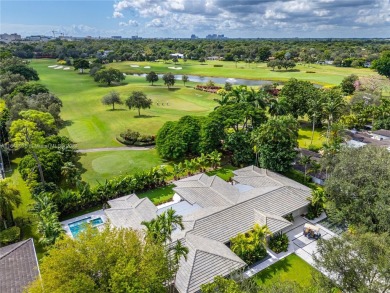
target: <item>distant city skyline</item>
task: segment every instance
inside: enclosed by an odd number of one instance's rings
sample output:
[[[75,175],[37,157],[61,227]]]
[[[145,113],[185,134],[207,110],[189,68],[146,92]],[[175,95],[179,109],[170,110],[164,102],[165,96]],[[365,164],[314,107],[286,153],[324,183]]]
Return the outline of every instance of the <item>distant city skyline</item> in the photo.
[[[125,38],[137,35],[145,38],[162,37],[189,38],[193,34],[201,38],[211,34],[224,35],[229,38],[386,38],[390,37],[390,0],[291,0],[283,1],[261,0],[174,0],[168,1],[146,0],[122,0],[118,1],[104,0],[71,0],[67,1],[47,0],[35,1],[1,0],[0,5],[1,10],[0,33],[17,33],[25,37],[31,35],[40,35],[53,36],[52,30],[67,36],[82,37],[90,36],[101,37],[121,36]]]

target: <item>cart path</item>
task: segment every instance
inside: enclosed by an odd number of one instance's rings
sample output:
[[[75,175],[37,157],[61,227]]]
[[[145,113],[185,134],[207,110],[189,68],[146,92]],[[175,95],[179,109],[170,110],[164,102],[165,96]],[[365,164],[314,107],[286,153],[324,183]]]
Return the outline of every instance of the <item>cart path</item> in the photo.
[[[154,148],[154,146],[143,146],[145,147],[139,146],[126,146],[122,147],[114,147],[100,148],[82,149],[77,150],[76,152],[83,153],[101,152],[112,151],[144,151],[149,150]]]

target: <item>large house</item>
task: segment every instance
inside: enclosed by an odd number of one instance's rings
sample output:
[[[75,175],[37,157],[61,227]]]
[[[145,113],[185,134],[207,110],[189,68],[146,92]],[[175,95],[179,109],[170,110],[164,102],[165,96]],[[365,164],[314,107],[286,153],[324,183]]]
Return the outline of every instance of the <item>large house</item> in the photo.
[[[235,271],[246,266],[246,263],[230,250],[228,246],[230,239],[240,233],[244,233],[250,230],[254,224],[267,225],[273,233],[282,231],[292,224],[282,217],[291,214],[295,217],[307,212],[309,203],[307,199],[311,194],[309,188],[290,179],[268,170],[252,166],[234,171],[233,184],[226,182],[217,176],[209,176],[205,174],[200,174],[174,182],[176,196],[180,197],[181,201],[164,208],[158,209],[148,198],[140,199],[134,194],[109,201],[111,208],[105,210],[107,216],[113,226],[137,229],[142,229],[141,221],[149,221],[168,208],[174,209],[176,213],[183,216],[184,231],[175,230],[172,236],[173,241],[180,241],[190,249],[187,260],[182,259],[176,277],[175,286],[179,293],[199,292],[201,285],[213,281],[214,277],[218,275],[226,276]]]
[[[19,293],[23,292],[26,286],[27,286],[39,276],[39,270],[38,263],[34,246],[33,239],[32,238],[6,246],[0,248],[0,292],[15,293]]]

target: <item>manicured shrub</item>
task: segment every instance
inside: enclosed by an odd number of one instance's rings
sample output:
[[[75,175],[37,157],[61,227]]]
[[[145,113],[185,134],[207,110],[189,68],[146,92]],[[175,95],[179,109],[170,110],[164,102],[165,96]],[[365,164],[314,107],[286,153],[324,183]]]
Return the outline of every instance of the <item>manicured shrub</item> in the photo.
[[[286,252],[288,249],[289,244],[289,240],[286,234],[280,232],[270,237],[268,244],[269,248],[276,253]]]
[[[214,67],[223,67],[223,65],[221,64],[215,64]]]

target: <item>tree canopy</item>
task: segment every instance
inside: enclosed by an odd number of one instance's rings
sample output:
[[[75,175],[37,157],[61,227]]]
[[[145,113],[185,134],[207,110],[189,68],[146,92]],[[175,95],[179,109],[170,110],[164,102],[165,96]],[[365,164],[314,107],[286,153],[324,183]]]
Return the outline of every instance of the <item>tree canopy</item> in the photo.
[[[252,140],[259,153],[259,160],[261,167],[280,172],[284,172],[291,168],[291,164],[297,155],[295,149],[298,145],[297,141],[298,135],[298,121],[291,116],[271,117],[267,122],[252,132]]]
[[[113,91],[112,91],[106,95],[102,98],[102,104],[107,105],[112,105],[112,110],[115,110],[115,104],[123,104],[123,101],[121,100],[119,92]]]
[[[152,101],[150,98],[147,98],[146,94],[140,91],[133,91],[131,95],[126,99],[125,103],[128,107],[130,109],[134,108],[138,109],[138,116],[140,116],[140,109],[145,109],[150,108],[153,102]]]
[[[163,75],[162,79],[164,80],[164,84],[168,87],[168,89],[175,84],[175,76],[171,73],[167,73]]]
[[[336,156],[337,162],[331,175],[326,181],[325,186],[325,191],[328,199],[327,208],[327,212],[331,219],[336,222],[342,224],[362,227],[368,231],[377,232],[390,232],[390,219],[389,215],[390,199],[389,193],[390,189],[390,154],[385,148],[372,146],[365,147],[356,149],[352,148],[345,148]]]
[[[381,75],[386,76],[384,77],[390,78],[390,51],[384,51],[379,59],[373,61],[373,69],[377,70],[377,72]]]
[[[375,293],[386,292],[389,290],[390,278],[390,237],[388,233],[378,234],[371,233],[361,234],[351,234],[347,232],[340,237],[334,237],[328,240],[320,239],[317,245],[317,253],[313,256],[316,266],[320,269],[330,272],[338,287],[348,292],[370,292]],[[333,282],[328,278],[319,273],[317,280],[320,286],[329,292],[334,286]]]
[[[138,232],[126,229],[113,229],[108,226],[100,232],[96,229],[88,228],[75,239],[67,237],[58,240],[43,259],[40,265],[41,279],[36,280],[28,289],[29,293],[42,292],[141,292],[166,292],[165,282],[171,278],[172,272],[169,271],[166,251],[163,245],[143,238]]]
[[[73,65],[75,70],[76,70],[80,69],[82,74],[83,72],[84,74],[84,69],[88,69],[90,66],[89,61],[85,59],[76,59],[75,61],[74,59]]]
[[[155,81],[156,83],[159,79],[157,74],[153,71],[152,71],[146,75],[146,81],[147,81],[152,84],[152,87]]]
[[[101,69],[97,71],[94,75],[94,80],[97,82],[101,83],[105,83],[109,86],[110,86],[112,82],[119,82],[123,80],[125,80],[125,76],[117,69],[111,68],[107,68],[109,69]]]

